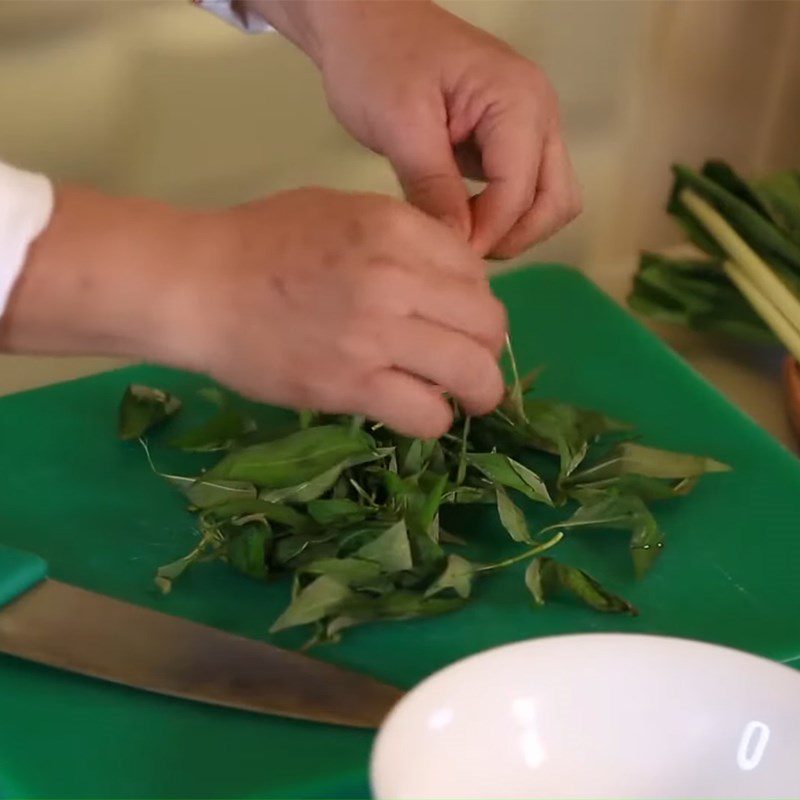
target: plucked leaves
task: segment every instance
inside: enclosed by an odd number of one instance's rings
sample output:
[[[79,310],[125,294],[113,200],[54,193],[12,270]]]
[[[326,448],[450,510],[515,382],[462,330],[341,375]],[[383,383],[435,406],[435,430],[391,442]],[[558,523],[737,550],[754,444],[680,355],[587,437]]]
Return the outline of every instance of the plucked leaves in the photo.
[[[662,548],[663,534],[646,504],[683,496],[707,473],[727,469],[717,461],[687,454],[662,451],[619,439],[630,436],[629,428],[604,414],[557,401],[527,396],[534,378],[519,378],[512,359],[514,380],[500,409],[485,417],[467,417],[455,403],[453,431],[437,440],[406,439],[366,420],[305,412],[290,427],[252,429],[249,417],[233,411],[236,402],[215,392],[205,395],[221,409],[215,417],[170,442],[181,449],[199,452],[226,449],[215,465],[187,476],[156,473],[178,487],[197,516],[201,541],[188,555],[158,569],[155,582],[165,593],[190,567],[219,558],[244,575],[265,583],[265,591],[281,591],[279,578],[293,577],[290,603],[272,625],[273,633],[300,625],[313,628],[309,645],[338,641],[345,631],[367,623],[432,616],[456,610],[476,595],[476,581],[525,561],[525,582],[537,603],[567,593],[599,611],[636,613],[632,607],[585,572],[552,559],[548,554],[565,538],[590,528],[600,536],[605,529],[627,529],[636,574],[642,576]],[[440,530],[440,511],[455,504],[470,508],[485,524],[506,530],[505,546],[517,551],[488,564],[470,561],[471,539]],[[573,504],[557,522],[532,533],[522,497],[547,506]],[[163,390],[149,389],[138,398],[156,399],[147,417],[148,425],[179,402]],[[482,514],[482,505],[495,504],[496,516]]]
[[[118,418],[118,435],[121,440],[133,440],[142,437],[151,429],[178,413],[181,408],[181,401],[173,395],[161,389],[135,384],[131,384],[126,390],[120,404]]]

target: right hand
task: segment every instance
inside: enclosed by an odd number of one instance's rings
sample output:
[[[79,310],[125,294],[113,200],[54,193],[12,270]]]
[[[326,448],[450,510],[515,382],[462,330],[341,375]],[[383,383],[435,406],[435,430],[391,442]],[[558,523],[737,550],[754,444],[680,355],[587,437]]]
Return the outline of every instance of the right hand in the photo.
[[[453,417],[443,392],[454,396],[469,414],[489,413],[502,400],[503,382],[497,359],[505,341],[506,321],[504,306],[492,295],[481,259],[452,230],[405,203],[379,195],[341,193],[322,189],[303,189],[283,193],[218,214],[210,222],[217,232],[215,254],[191,275],[186,288],[196,304],[197,318],[175,333],[184,340],[189,366],[206,372],[249,397],[285,406],[335,413],[357,413],[385,423],[399,433],[426,438],[441,436],[449,428]]]

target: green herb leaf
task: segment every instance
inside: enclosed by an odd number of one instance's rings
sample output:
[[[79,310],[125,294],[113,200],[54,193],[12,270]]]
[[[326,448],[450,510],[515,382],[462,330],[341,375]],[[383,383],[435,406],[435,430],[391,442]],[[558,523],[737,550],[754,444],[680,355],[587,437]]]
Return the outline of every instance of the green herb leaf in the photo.
[[[545,484],[537,474],[520,463],[509,457],[498,453],[468,453],[467,458],[470,465],[478,469],[493,482],[521,492],[535,501],[552,505],[552,500]]]
[[[204,475],[198,478],[173,475],[163,475],[167,480],[183,492],[194,508],[204,509],[233,500],[238,500],[256,497],[256,488],[251,484],[241,481],[215,480],[208,480]]]
[[[197,427],[171,439],[169,445],[179,449],[198,452],[223,450],[230,448],[242,437],[256,429],[254,421],[234,408],[228,398],[216,387],[211,387],[199,392],[207,399],[219,406],[218,413]]]
[[[263,580],[268,576],[268,548],[273,538],[272,530],[267,523],[249,523],[227,540],[226,555],[228,562],[237,570],[250,577]]]
[[[344,498],[342,499],[316,499],[309,502],[307,508],[309,515],[318,523],[324,527],[335,525],[343,525],[364,520],[368,515],[368,510],[354,501]]]
[[[381,565],[375,561],[365,560],[357,558],[327,558],[315,560],[301,567],[302,573],[309,574],[327,575],[350,587],[359,587],[376,581],[381,575],[382,569]]]
[[[559,590],[564,590],[594,609],[608,613],[627,613],[634,616],[638,615],[637,609],[621,597],[607,590],[595,579],[584,571],[547,557],[535,558],[525,571],[525,583],[537,605],[543,605],[547,597]]]
[[[212,506],[205,511],[203,517],[216,522],[227,521],[239,522],[244,519],[249,521],[255,519],[286,526],[296,531],[307,530],[315,527],[309,517],[288,505],[266,501],[253,497],[228,501]]]
[[[537,398],[530,398],[525,401],[527,424],[525,429],[532,437],[533,442],[559,454],[561,462],[561,478],[567,477],[578,467],[585,457],[589,446],[604,434],[626,430],[630,427],[597,412],[584,409],[568,404]]]
[[[640,579],[647,572],[663,548],[664,537],[656,521],[642,500],[637,496],[605,491],[589,490],[578,488],[572,491],[572,496],[583,504],[569,519],[544,529],[599,528],[631,530],[630,548],[635,573]]]
[[[270,632],[274,633],[288,628],[311,623],[337,613],[353,596],[353,592],[345,585],[329,575],[321,575],[300,591],[289,606],[278,618],[270,628]]]
[[[260,491],[258,495],[260,499],[272,502],[285,503],[308,503],[321,497],[333,488],[339,479],[348,462],[343,462],[313,478],[297,485],[276,489],[268,489]]]
[[[175,396],[161,389],[135,384],[128,386],[120,404],[118,424],[118,437],[123,440],[131,440],[140,438],[152,428],[178,413],[181,407],[181,401]]]
[[[701,476],[706,473],[730,471],[730,467],[711,458],[656,449],[629,442],[625,442],[617,446],[608,458],[574,476],[576,482],[594,481],[626,474],[634,474],[651,478],[670,479],[681,479]]]
[[[526,543],[530,543],[531,539],[527,524],[523,512],[516,506],[502,487],[498,484],[496,487],[498,512],[501,523],[514,541]]]
[[[413,564],[410,545],[405,521],[401,520],[392,525],[372,541],[359,548],[356,554],[359,558],[376,562],[387,572],[397,572],[411,568]]]
[[[448,590],[452,590],[460,597],[466,599],[470,596],[474,573],[472,564],[467,560],[456,554],[450,554],[443,570],[433,583],[429,586],[424,595],[427,598]]]
[[[343,463],[357,463],[358,458],[373,458],[374,441],[363,431],[352,432],[343,427],[330,425],[301,430],[280,440],[251,446],[229,454],[207,473],[207,477],[251,482],[264,489],[277,489],[293,487],[313,479]]]

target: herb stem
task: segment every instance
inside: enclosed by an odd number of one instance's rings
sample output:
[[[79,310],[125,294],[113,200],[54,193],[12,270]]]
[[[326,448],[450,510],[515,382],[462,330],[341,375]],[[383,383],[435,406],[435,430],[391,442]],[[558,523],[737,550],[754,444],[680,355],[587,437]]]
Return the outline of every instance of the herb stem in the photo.
[[[486,572],[507,567],[537,555],[551,548],[560,542],[564,536],[563,532],[559,531],[552,539],[522,553],[499,562],[479,567],[474,570],[475,573]]]

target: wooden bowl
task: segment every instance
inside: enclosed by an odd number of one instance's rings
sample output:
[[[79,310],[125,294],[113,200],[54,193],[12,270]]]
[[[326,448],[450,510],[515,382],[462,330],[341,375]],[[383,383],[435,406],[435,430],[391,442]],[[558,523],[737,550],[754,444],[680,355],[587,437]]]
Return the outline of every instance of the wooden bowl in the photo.
[[[785,397],[788,417],[796,435],[800,438],[800,364],[791,356],[787,356],[783,365],[783,377]]]

